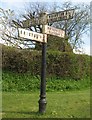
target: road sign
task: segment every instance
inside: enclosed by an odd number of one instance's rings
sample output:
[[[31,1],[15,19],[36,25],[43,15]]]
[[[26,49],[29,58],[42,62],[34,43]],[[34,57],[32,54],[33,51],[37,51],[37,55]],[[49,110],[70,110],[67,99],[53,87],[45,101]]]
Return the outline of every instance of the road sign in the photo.
[[[47,41],[47,35],[45,34],[43,34],[35,32],[28,30],[26,30],[22,28],[18,28],[18,33],[19,37],[28,39],[40,42],[42,42],[46,43]]]
[[[61,30],[62,29],[57,29],[57,28],[46,25],[44,25],[44,31],[47,35],[48,34],[60,37],[64,38],[65,36],[65,31]]]
[[[52,14],[48,14],[48,18],[47,19],[48,23],[59,21],[70,19],[72,19],[74,14],[74,9],[70,9],[72,10],[67,10],[53,13]]]
[[[22,24],[23,22],[23,27],[27,27],[31,26],[40,25],[47,24],[47,19],[45,19],[42,17],[38,18],[36,18],[23,21]]]
[[[24,27],[26,27],[38,25],[43,25],[47,24],[47,13],[43,13],[40,17],[33,18],[31,19],[25,20],[22,22]]]
[[[72,10],[67,10],[53,13],[49,14],[45,14],[44,16],[33,18],[34,19],[25,20],[22,22],[24,27],[27,27],[37,25],[44,25],[48,23],[56,22],[57,21],[61,21],[69,19],[72,19],[74,14],[74,9],[70,9]]]

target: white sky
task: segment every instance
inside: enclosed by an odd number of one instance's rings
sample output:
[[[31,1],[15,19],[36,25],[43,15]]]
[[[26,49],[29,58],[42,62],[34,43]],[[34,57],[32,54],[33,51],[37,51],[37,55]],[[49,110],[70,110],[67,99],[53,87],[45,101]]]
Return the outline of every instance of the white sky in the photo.
[[[57,0],[0,0],[0,7],[5,9],[9,9],[10,8],[12,10],[16,10],[21,12],[25,7],[26,6],[24,6],[26,2],[61,2],[61,0],[55,1]],[[84,35],[83,38],[82,38],[85,43],[83,46],[84,51],[86,54],[90,54],[90,36]],[[69,2],[78,3],[83,3],[81,2],[85,3],[90,4],[90,3],[92,0],[62,0],[62,2],[71,1]],[[18,15],[18,12],[17,13]]]

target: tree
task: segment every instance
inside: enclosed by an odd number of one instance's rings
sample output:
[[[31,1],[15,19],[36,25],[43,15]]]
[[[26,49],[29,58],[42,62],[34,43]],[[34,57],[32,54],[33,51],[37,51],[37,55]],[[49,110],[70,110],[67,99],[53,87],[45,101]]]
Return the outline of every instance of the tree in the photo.
[[[82,35],[88,31],[89,29],[89,6],[85,4],[75,5],[71,5],[73,4],[69,2],[65,2],[62,6],[61,8],[60,5],[55,5],[54,3],[52,11],[49,12],[54,12],[58,11],[57,9],[62,10],[60,11],[65,10],[66,10],[74,8],[75,10],[75,14],[73,18],[74,19],[71,19],[63,21],[56,22],[52,24],[48,24],[51,25],[57,28],[65,30],[65,39],[49,36],[48,39],[48,49],[53,47],[59,49],[57,50],[66,51],[73,51],[71,50],[76,49],[80,47],[82,46],[80,45],[84,42],[81,39]],[[33,8],[34,6],[34,11],[32,11],[28,11],[30,12],[25,16],[26,20],[27,21],[29,14],[30,13],[31,14],[31,18],[29,16],[29,21],[32,17],[36,17],[38,15],[39,16],[42,12],[46,12],[47,8],[44,7],[45,5],[42,6],[38,4],[35,5],[34,3]],[[36,32],[39,27],[41,33],[41,27],[40,25],[38,26],[34,26],[35,28],[35,30]],[[36,48],[39,49],[39,45],[37,43]],[[35,13],[36,16],[33,16],[33,14],[35,11],[36,15]],[[28,24],[26,23],[28,22],[24,22],[24,24]],[[30,29],[30,26],[29,27]]]
[[[15,44],[13,39],[12,39],[14,36],[14,40],[16,36],[14,35],[15,31],[15,28],[13,27],[11,27],[13,16],[14,18],[14,11],[12,11],[9,9],[10,10],[5,10],[1,8],[0,9],[0,32],[2,40],[4,40],[4,43],[8,45],[13,44]]]
[[[74,8],[75,10],[75,14],[73,18],[74,19],[70,19],[63,21],[57,22],[52,25],[55,27],[60,28],[65,30],[65,39],[61,40],[62,42],[63,40],[63,51],[71,51],[71,50],[80,48],[83,42],[82,39],[81,40],[83,34],[88,32],[89,30],[89,18],[90,20],[89,13],[89,6],[85,4],[75,5],[70,4],[72,3],[67,2],[63,4],[61,8],[63,9],[61,10],[66,10]]]
[[[10,10],[11,9],[5,10],[1,8],[0,9],[0,34],[1,40],[0,38],[1,42],[2,42],[6,45],[11,46],[15,46],[22,49],[24,44],[25,45],[26,45],[25,41],[22,39],[18,38],[18,33],[17,26],[18,25],[21,27],[22,26],[17,23],[17,24],[16,26],[16,24],[13,23],[13,19],[16,20],[15,14],[14,11]]]
[[[69,9],[74,8],[75,10],[75,14],[73,19],[69,20],[61,21],[53,23],[49,23],[50,26],[53,26],[57,28],[65,30],[65,35],[66,33],[65,39],[60,38],[53,36],[48,35],[48,49],[50,49],[54,48],[61,51],[72,51],[73,49],[77,49],[77,48],[82,46],[80,45],[84,42],[81,39],[81,37],[84,33],[88,31],[89,27],[88,28],[89,22],[89,6],[84,4],[78,5],[79,4],[73,5],[73,4],[69,2],[65,2],[64,4],[60,5],[57,4],[49,5],[45,3],[41,4],[42,3],[31,3],[28,10],[28,5],[27,7],[26,14],[22,14],[22,16],[21,20],[17,19],[18,20],[13,20],[13,26],[17,27],[16,28],[20,27],[24,28],[38,32],[42,32],[42,27],[41,25],[37,25],[31,26],[30,23],[33,18],[35,19],[39,18],[42,14],[42,13],[46,12],[51,13],[55,12]],[[36,47],[34,48],[39,49],[40,49],[41,45],[42,44],[35,43]],[[26,40],[26,45],[29,44],[29,40]],[[32,44],[31,41],[30,44]],[[23,43],[25,43],[24,41]]]

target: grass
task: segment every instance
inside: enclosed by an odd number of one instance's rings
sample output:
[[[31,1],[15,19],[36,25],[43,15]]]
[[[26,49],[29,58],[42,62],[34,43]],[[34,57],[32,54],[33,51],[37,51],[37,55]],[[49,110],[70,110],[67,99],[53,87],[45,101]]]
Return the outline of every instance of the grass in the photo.
[[[44,114],[39,114],[38,111],[39,107],[38,109],[39,92],[38,92],[40,88],[40,77],[38,76],[33,76],[29,73],[24,74],[20,74],[7,71],[3,71],[2,78],[2,88],[3,92],[2,96],[3,98],[3,102],[2,106],[3,112],[2,114],[3,118],[89,118],[90,116],[90,78],[88,77],[77,81],[69,78],[59,78],[55,77],[49,78],[46,79],[46,84],[47,100],[47,104],[46,113]]]
[[[63,92],[65,91],[57,92],[47,92],[47,104],[46,113],[44,114],[39,114],[38,112],[38,108],[39,92],[3,92],[2,96],[3,98],[3,103],[2,108],[3,112],[2,114],[3,118],[90,118],[90,90],[88,89],[84,90],[70,91]]]

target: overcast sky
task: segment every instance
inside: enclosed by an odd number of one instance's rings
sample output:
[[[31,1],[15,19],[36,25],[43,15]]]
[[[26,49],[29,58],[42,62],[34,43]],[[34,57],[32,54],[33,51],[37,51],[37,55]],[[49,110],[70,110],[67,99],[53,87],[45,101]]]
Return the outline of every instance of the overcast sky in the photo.
[[[19,12],[23,11],[25,7],[25,3],[28,2],[26,3],[31,2],[61,2],[61,0],[55,1],[57,0],[0,0],[0,7],[4,9],[10,9],[16,11],[16,14],[19,13],[17,11],[21,11]],[[86,54],[90,54],[90,35],[85,35],[87,34],[83,35],[83,38],[82,38],[85,43],[83,46],[83,48]],[[83,2],[87,4],[91,4],[90,3],[91,0],[68,0],[74,3],[82,3]],[[69,1],[67,0],[62,0],[62,2]]]

